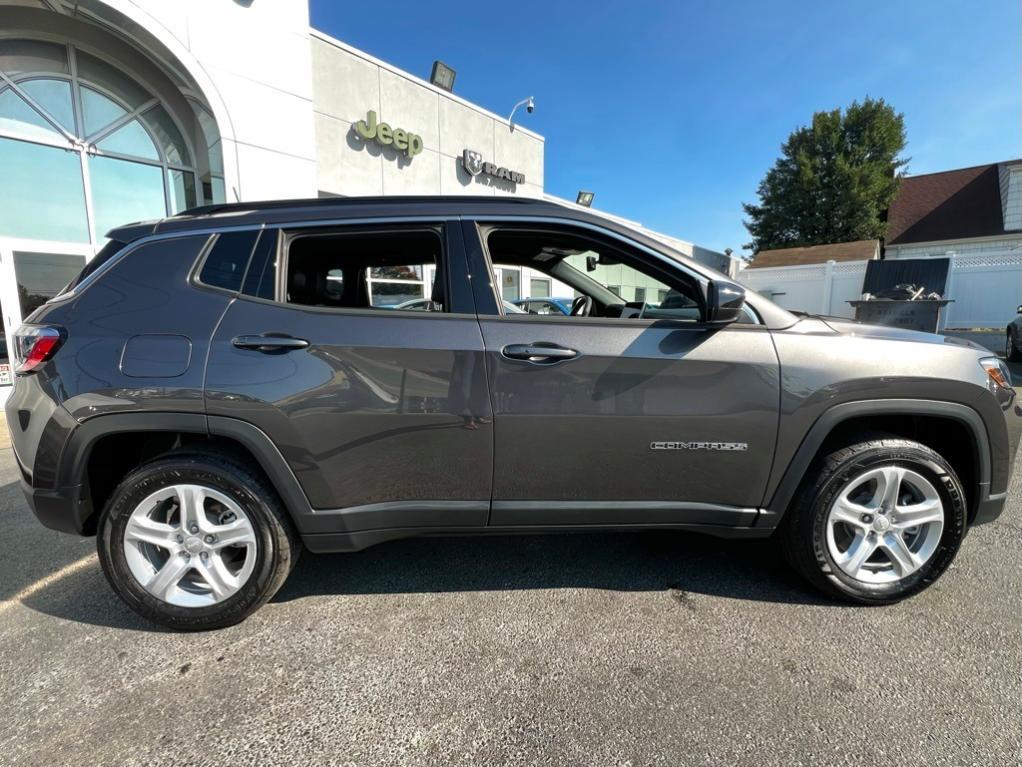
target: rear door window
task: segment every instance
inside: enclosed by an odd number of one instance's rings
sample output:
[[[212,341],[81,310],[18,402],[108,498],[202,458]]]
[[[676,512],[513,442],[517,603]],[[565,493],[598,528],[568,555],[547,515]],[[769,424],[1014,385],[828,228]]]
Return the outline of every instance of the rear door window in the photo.
[[[338,309],[414,310],[447,311],[445,284],[441,275],[443,249],[441,232],[438,227],[384,231],[348,231],[291,235],[288,245],[282,298],[288,304]]]

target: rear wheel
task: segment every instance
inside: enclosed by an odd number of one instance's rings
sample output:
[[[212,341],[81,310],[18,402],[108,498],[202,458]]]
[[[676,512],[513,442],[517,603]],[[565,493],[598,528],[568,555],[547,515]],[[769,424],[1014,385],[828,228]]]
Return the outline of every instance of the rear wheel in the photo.
[[[832,452],[814,465],[815,475],[803,486],[786,520],[783,537],[786,555],[791,564],[814,585],[831,594],[857,602],[879,604],[894,602],[923,590],[942,574],[954,559],[966,530],[967,517],[963,489],[951,466],[932,449],[912,441],[892,438],[866,441]]]
[[[218,454],[171,454],[131,471],[114,492],[100,521],[98,548],[103,571],[116,592],[132,609],[150,620],[176,629],[195,630],[218,628],[239,622],[268,601],[284,582],[300,551],[300,544],[276,494],[256,471]]]

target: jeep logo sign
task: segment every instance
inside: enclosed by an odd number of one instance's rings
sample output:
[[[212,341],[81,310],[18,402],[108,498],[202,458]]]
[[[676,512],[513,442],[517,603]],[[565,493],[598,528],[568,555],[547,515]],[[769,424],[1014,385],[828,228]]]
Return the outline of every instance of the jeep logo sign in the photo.
[[[365,120],[359,120],[355,125],[355,129],[360,137],[367,141],[374,140],[381,145],[386,146],[391,145],[397,150],[402,152],[410,159],[423,150],[423,144],[421,136],[398,128],[392,128],[387,122],[377,122],[377,115],[375,111],[369,110]]]
[[[484,174],[516,184],[524,183],[525,179],[524,174],[497,166],[493,163],[484,161],[480,153],[466,148],[463,153],[462,163],[466,171],[473,177]]]

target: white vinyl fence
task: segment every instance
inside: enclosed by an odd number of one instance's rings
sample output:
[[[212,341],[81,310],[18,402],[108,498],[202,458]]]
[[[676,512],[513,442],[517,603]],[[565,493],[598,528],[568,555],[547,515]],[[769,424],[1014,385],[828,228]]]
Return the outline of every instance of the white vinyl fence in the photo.
[[[867,261],[831,262],[816,265],[747,269],[739,273],[738,280],[748,288],[770,299],[785,309],[850,318],[854,316],[854,309],[846,302],[860,298],[865,274]]]
[[[1016,250],[998,253],[952,256],[949,270],[946,297],[955,301],[947,306],[944,319],[946,328],[977,328],[982,327],[1003,328],[1016,317],[1016,308],[1022,303],[1022,251]]]
[[[951,255],[945,297],[952,300],[942,315],[942,328],[1004,328],[1016,315],[1016,309],[1022,302],[1022,251],[1014,250],[970,255]],[[738,280],[750,289],[767,297],[786,309],[853,318],[854,311],[847,301],[858,299],[861,295],[867,261],[855,261],[801,266],[746,269],[739,273]]]

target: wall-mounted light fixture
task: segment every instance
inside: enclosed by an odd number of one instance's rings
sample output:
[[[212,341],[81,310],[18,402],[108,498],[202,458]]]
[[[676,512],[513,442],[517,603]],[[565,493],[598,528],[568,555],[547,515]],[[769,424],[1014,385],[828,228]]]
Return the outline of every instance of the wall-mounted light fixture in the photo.
[[[453,88],[456,76],[456,71],[439,60],[435,60],[433,64],[430,78],[430,82],[434,85],[448,92],[453,92]]]
[[[591,207],[595,195],[593,192],[585,191],[579,191],[576,200],[576,204],[585,207]]]

